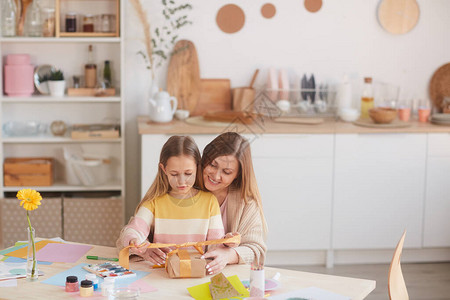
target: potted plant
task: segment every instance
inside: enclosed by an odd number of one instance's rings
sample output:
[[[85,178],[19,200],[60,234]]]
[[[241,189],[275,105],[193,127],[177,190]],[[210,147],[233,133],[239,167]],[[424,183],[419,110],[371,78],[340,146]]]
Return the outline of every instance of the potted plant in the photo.
[[[55,69],[56,70],[52,70],[47,81],[50,93],[53,96],[64,96],[65,86],[64,74],[61,70]]]

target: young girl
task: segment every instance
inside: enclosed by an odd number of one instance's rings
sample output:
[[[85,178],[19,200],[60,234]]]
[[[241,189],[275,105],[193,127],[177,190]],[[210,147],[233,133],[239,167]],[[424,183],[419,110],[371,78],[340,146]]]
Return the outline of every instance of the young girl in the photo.
[[[174,243],[195,242],[223,238],[224,230],[219,206],[216,197],[211,193],[198,190],[196,187],[200,186],[201,176],[200,168],[201,156],[197,146],[191,137],[185,136],[171,136],[164,145],[161,151],[157,176],[144,197],[136,209],[134,217],[130,221],[122,230],[117,245],[120,249],[129,245],[142,245],[138,248],[131,248],[130,253],[135,254],[155,264],[163,264],[169,248],[155,249],[147,248],[149,241],[156,243]]]

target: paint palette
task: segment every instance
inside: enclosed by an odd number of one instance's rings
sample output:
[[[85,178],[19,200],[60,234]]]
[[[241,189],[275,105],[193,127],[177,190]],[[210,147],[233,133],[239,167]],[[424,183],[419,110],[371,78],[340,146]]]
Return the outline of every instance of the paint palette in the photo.
[[[83,270],[84,269],[89,272],[93,273],[102,278],[109,277],[115,277],[116,279],[136,276],[136,273],[123,267],[118,264],[109,262],[105,262],[107,263],[97,264],[90,264],[86,266],[83,266]]]
[[[265,279],[265,292],[276,290],[280,285],[279,281],[278,281],[274,279]],[[250,288],[250,281],[248,280],[242,280],[241,282],[247,289]]]

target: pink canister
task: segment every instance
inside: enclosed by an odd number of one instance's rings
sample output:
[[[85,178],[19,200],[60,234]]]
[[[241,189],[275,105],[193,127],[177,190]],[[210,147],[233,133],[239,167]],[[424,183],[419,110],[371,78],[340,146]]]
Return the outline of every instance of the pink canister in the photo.
[[[30,63],[30,59],[29,55],[25,54],[10,54],[6,56],[5,73],[4,71],[5,93],[9,96],[17,97],[24,96],[30,96],[33,94],[34,90],[33,74],[34,70],[33,66]]]

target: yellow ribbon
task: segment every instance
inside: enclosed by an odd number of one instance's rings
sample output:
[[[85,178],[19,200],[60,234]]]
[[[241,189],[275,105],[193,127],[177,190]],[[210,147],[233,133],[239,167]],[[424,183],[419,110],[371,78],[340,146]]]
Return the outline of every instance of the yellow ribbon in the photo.
[[[150,243],[146,248],[157,248],[174,247],[177,248],[168,253],[165,264],[165,268],[167,269],[167,261],[170,256],[178,253],[184,249],[178,249],[181,248],[194,247],[200,254],[204,254],[202,247],[210,245],[228,243],[234,243],[239,244],[241,239],[241,235],[236,235],[229,238],[218,239],[216,240],[211,240],[200,242],[189,242],[181,244],[174,244],[154,243]],[[140,246],[129,245],[121,250],[119,254],[119,264],[123,267],[129,269],[129,248],[137,248]],[[180,259],[181,262],[181,256]]]

